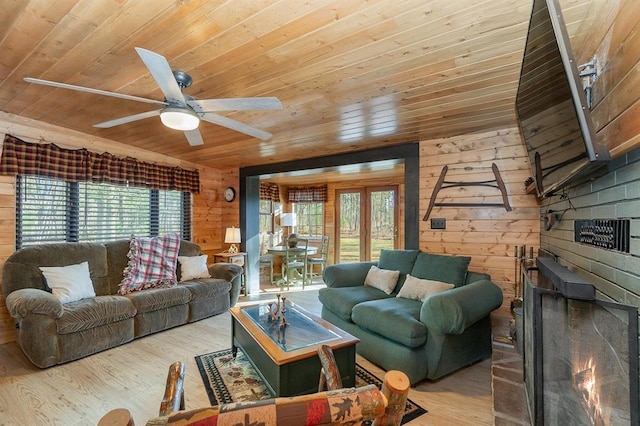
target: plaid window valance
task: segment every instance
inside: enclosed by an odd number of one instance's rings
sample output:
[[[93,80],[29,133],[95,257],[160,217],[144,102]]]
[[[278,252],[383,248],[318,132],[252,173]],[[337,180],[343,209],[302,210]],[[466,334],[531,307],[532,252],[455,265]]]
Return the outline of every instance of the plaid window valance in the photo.
[[[288,188],[288,202],[327,202],[327,185],[321,185],[319,186],[295,187]]]
[[[266,200],[274,202],[281,202],[280,196],[279,185],[272,183],[261,182],[259,188],[259,196],[260,200]]]
[[[72,150],[60,148],[54,144],[48,144],[28,143],[10,135],[6,135],[4,141],[0,163],[0,174],[7,175],[37,175],[72,182],[87,181],[97,183],[106,183],[162,190],[174,190],[195,193],[199,193],[199,172],[195,170],[188,170],[177,167],[166,166],[143,162],[130,157],[118,157],[108,153],[97,154],[84,149]]]

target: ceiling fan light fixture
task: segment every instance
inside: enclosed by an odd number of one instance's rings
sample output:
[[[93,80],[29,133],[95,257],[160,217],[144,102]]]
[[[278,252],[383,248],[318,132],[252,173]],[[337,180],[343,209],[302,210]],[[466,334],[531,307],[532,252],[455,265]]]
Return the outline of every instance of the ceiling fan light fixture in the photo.
[[[160,113],[160,117],[163,124],[168,127],[176,130],[185,131],[193,130],[199,127],[200,120],[196,113],[188,109],[172,107],[165,107]]]

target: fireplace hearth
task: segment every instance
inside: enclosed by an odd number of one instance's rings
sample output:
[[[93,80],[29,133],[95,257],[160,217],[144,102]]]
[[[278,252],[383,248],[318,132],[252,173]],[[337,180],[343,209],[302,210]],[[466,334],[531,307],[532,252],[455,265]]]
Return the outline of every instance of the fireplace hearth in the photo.
[[[538,257],[536,267],[525,270],[524,321],[524,377],[526,396],[533,425],[640,425],[638,391],[638,311],[635,307],[595,298],[595,290],[591,285],[550,258]]]

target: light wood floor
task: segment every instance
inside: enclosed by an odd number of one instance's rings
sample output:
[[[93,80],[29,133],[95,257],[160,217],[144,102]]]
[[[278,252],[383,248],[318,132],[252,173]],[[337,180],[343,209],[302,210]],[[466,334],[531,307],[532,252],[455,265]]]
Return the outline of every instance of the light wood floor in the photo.
[[[25,358],[15,342],[0,346],[0,425],[95,425],[103,415],[112,409],[121,407],[129,409],[137,425],[144,425],[149,418],[156,416],[164,390],[168,366],[177,359],[186,363],[185,394],[187,408],[195,408],[209,404],[194,358],[197,355],[230,347],[230,314],[225,313],[218,316],[135,340],[125,345],[70,363],[42,370],[35,367]],[[423,381],[410,391],[410,398],[428,410],[427,413],[407,425],[493,425],[490,360],[485,360],[435,382]],[[317,290],[289,292],[290,300],[319,315],[320,305],[317,299]],[[359,356],[357,362],[382,378],[383,371]],[[240,303],[273,297],[273,293],[242,297]]]

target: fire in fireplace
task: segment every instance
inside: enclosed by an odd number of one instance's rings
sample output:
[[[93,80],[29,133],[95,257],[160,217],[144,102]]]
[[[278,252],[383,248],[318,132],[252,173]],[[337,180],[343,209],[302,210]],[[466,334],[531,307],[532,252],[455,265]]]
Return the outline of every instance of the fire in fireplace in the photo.
[[[596,377],[596,368],[591,357],[589,361],[583,369],[576,372],[573,377],[573,386],[577,391],[581,400],[584,409],[592,424],[597,425],[604,425],[605,423],[601,412],[600,395],[598,384]]]
[[[524,375],[526,395],[533,425],[640,425],[638,391],[639,387],[638,366],[638,309],[632,306],[596,299],[594,290],[590,284],[549,258],[537,257],[537,268],[530,268],[525,275],[524,318]]]

